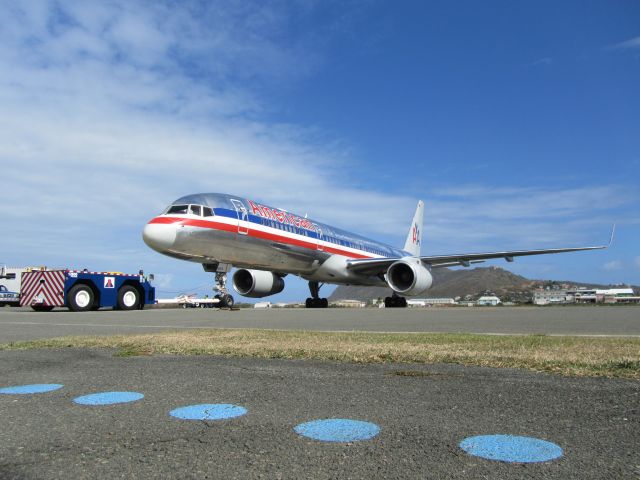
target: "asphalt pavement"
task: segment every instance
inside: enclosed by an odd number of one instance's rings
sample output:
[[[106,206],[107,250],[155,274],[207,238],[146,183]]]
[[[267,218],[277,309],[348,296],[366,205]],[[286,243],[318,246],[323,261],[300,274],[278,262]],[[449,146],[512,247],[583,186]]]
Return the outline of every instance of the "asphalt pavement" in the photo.
[[[640,306],[569,306],[565,307],[483,307],[461,308],[359,309],[243,309],[235,312],[213,309],[150,309],[128,312],[107,310],[78,313],[59,308],[51,312],[35,312],[30,309],[14,308],[0,308],[0,343],[70,335],[96,335],[146,333],[174,329],[239,328],[261,328],[291,330],[403,332],[455,332],[513,334],[640,336]]]
[[[33,384],[56,384],[64,386],[52,392],[28,395],[0,394],[0,479],[169,478],[274,479],[487,479],[637,479],[640,475],[640,383],[632,380],[561,377],[507,369],[470,368],[452,365],[358,365],[324,362],[165,356],[115,358],[112,351],[64,350],[0,351],[0,387]],[[489,460],[466,453],[459,444],[469,437],[495,434],[524,436],[551,442],[561,449],[561,457],[537,463],[517,463]],[[347,442],[330,442],[311,439],[296,433],[296,426],[310,421],[330,418],[351,419],[376,425],[379,430],[372,438]],[[222,420],[182,420],[168,414],[176,408],[201,404],[233,405],[247,410],[244,415]],[[134,402],[111,405],[82,405],[74,402],[79,396],[107,392],[137,392],[145,396]]]

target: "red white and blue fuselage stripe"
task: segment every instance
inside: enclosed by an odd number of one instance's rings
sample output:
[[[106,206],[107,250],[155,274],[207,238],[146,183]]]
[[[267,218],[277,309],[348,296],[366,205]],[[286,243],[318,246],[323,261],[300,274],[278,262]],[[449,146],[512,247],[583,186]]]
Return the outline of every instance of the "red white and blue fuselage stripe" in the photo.
[[[233,233],[239,233],[256,239],[279,243],[300,248],[340,255],[350,258],[377,258],[406,256],[406,252],[366,238],[277,209],[265,206],[252,201],[234,197],[234,199],[241,201],[246,209],[246,215],[241,215],[237,210],[224,207],[212,207],[215,216],[204,217],[188,214],[165,214],[151,220],[149,224],[167,224],[180,225],[197,229],[209,229]],[[173,203],[180,203],[182,199]]]

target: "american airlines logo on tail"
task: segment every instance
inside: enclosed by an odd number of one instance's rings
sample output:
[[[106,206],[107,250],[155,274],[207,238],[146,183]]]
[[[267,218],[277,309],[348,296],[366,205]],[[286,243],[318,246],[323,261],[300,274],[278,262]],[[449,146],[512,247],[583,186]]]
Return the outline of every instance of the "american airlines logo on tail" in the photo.
[[[417,222],[415,223],[413,227],[412,234],[412,240],[414,245],[419,245],[420,243],[420,233]]]

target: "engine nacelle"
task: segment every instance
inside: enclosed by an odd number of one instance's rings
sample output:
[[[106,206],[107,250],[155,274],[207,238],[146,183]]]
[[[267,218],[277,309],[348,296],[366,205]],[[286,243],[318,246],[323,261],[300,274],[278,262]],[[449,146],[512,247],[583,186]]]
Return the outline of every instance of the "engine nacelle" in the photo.
[[[393,263],[388,269],[386,275],[386,280],[389,285],[396,293],[407,296],[413,296],[418,295],[430,288],[432,284],[433,279],[429,270],[423,265],[419,259],[413,258],[404,258]]]
[[[244,269],[238,269],[233,276],[233,287],[240,295],[255,298],[259,298],[279,293],[283,290],[285,285],[284,280],[280,276],[268,271]]]

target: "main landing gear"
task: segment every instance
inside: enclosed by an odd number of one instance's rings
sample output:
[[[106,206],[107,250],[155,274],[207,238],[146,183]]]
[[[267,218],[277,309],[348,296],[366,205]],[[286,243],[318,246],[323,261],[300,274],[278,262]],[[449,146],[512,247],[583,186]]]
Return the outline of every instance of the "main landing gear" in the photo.
[[[306,308],[328,308],[328,302],[327,298],[319,298],[319,292],[321,285],[316,281],[310,281],[309,286],[311,297],[306,299],[305,304]]]
[[[227,272],[215,272],[215,285],[212,290],[219,292],[214,297],[221,301],[217,304],[221,308],[232,308],[234,304],[234,300],[233,296],[229,294],[226,287],[227,277]]]
[[[394,292],[393,296],[385,298],[384,303],[386,308],[405,308],[407,307],[407,303],[406,298],[398,296]]]

